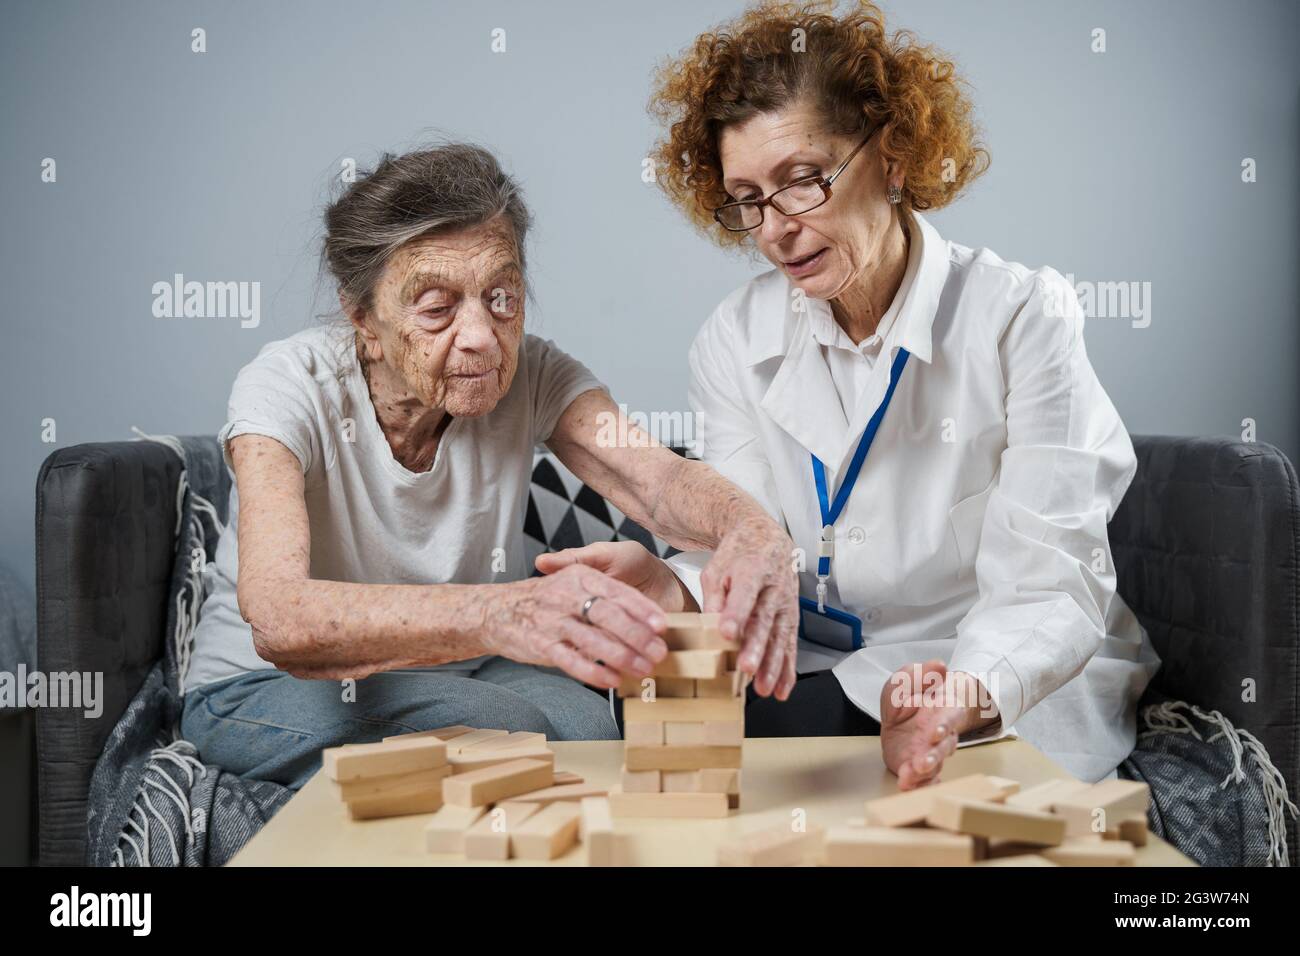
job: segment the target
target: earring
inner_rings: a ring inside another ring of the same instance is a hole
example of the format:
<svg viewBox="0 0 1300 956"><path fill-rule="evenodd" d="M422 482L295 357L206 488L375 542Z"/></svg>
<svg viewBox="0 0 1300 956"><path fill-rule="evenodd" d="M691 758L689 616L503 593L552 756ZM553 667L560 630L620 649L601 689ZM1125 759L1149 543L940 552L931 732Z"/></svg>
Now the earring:
<svg viewBox="0 0 1300 956"><path fill-rule="evenodd" d="M887 198L889 203L896 205L900 203L902 198L902 191L900 187L891 183L887 190Z"/></svg>

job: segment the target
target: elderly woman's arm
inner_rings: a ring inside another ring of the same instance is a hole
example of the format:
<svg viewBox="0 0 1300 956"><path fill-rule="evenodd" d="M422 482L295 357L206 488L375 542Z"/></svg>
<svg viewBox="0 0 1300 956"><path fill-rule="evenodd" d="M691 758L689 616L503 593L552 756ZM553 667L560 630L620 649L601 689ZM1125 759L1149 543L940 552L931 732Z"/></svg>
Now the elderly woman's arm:
<svg viewBox="0 0 1300 956"><path fill-rule="evenodd" d="M252 627L256 650L262 658L297 676L319 678L360 678L378 671L415 666L427 666L489 654L561 668L575 678L602 687L618 686L621 671L643 677L667 651L658 635L665 625L661 609L637 591L589 567L577 566L548 577L506 584L472 585L382 585L313 580L310 576L310 534L301 466L292 452L275 439L249 434L232 439L230 446L239 496L238 546L239 552L238 597L241 614ZM589 594L604 597L592 610L593 627L577 618L582 604Z"/></svg>
<svg viewBox="0 0 1300 956"><path fill-rule="evenodd" d="M706 611L721 612L720 628L726 637L744 640L739 661L740 669L754 675L756 693L785 699L794 685L798 616L797 579L792 569L793 542L753 497L702 462L682 458L627 422L618 422L622 412L605 391L593 390L581 394L562 414L547 444L578 477L651 533L682 550L707 550L715 552L701 577ZM622 443L603 440L611 434L628 438Z"/></svg>

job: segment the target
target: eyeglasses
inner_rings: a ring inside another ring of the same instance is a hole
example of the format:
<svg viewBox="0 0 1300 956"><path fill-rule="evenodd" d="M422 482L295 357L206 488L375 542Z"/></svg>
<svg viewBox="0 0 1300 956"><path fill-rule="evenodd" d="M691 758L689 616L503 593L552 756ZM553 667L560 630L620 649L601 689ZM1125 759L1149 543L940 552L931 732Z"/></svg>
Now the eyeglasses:
<svg viewBox="0 0 1300 956"><path fill-rule="evenodd" d="M770 204L782 214L788 216L798 216L819 207L831 198L833 184L854 157L874 135L874 129L848 156L829 177L816 176L806 177L794 182L764 198L740 200L728 203L716 208L713 213L715 220L729 231L744 232L759 226L764 220L764 207Z"/></svg>

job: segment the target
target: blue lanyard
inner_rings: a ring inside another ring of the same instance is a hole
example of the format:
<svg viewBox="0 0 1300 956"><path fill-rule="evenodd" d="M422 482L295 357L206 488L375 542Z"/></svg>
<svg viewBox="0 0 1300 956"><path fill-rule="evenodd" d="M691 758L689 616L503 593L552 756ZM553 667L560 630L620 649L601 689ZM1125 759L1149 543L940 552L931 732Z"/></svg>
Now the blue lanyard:
<svg viewBox="0 0 1300 956"><path fill-rule="evenodd" d="M831 557L833 550L833 526L847 502L894 392L910 354L907 350L900 348L891 367L889 384L882 402L869 421L832 503L828 499L827 480L824 466L814 453L811 457L823 528L822 547L817 569L819 598L823 598L825 591L824 581L829 576ZM827 535L832 535L828 542Z"/></svg>

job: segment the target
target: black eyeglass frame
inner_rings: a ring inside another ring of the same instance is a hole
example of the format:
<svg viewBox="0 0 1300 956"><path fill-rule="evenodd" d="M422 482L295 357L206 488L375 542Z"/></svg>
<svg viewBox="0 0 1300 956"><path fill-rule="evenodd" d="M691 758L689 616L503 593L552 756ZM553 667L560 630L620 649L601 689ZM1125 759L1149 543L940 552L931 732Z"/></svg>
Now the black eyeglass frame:
<svg viewBox="0 0 1300 956"><path fill-rule="evenodd" d="M874 136L880 127L876 128L861 141L829 177L815 176L803 177L774 192L769 196L752 199L739 200L723 204L713 210L713 217L723 228L733 232L747 232L762 225L764 218L764 206L771 205L783 215L790 216L802 215L825 204L832 196L832 187L837 178L842 174L852 160ZM815 181L821 188L824 196L821 201L798 212L786 212L776 200L780 194L796 187L808 184ZM734 209L749 206L757 208L759 212L759 221L752 226L730 227L722 219L723 210Z"/></svg>

